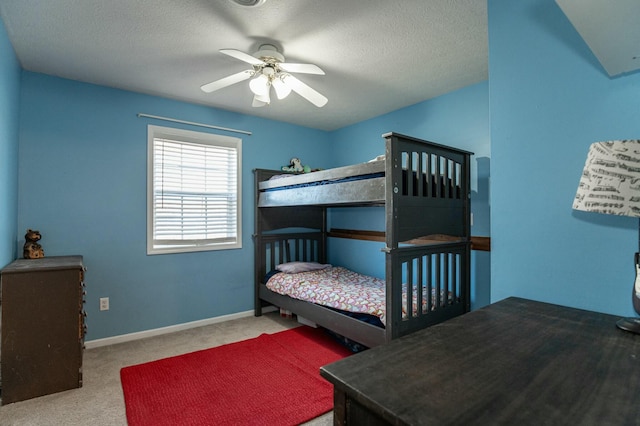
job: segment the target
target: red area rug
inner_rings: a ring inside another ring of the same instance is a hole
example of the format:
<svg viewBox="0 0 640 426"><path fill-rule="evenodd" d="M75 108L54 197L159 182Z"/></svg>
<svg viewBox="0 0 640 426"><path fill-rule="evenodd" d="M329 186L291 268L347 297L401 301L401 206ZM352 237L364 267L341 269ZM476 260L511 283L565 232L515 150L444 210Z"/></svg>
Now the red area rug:
<svg viewBox="0 0 640 426"><path fill-rule="evenodd" d="M333 386L319 375L319 367L350 355L350 351L337 343L322 330L304 326L273 334L263 334L256 338L138 365L126 367L120 371L129 426L224 425L297 425L331 410L333 406Z"/></svg>

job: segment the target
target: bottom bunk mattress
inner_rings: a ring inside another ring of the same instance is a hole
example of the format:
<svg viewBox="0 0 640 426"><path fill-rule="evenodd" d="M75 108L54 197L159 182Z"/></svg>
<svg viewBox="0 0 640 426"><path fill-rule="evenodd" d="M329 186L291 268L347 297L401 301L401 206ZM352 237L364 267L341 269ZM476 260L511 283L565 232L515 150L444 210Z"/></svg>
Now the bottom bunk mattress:
<svg viewBox="0 0 640 426"><path fill-rule="evenodd" d="M284 271L275 271L269 275L266 281L266 288L276 293L327 307L344 312L356 314L364 314L379 318L382 325L386 324L386 284L384 280L355 272L343 267L327 265L313 264L301 265L297 264L279 265ZM436 305L435 288L430 298L426 297L427 288L423 287L422 312L428 312L427 300L432 299L432 310ZM403 284L402 317L406 317L407 295L406 284ZM418 298L414 287L412 312L418 312ZM447 291L441 291L440 301L448 301L445 295ZM313 270L296 271L308 268ZM288 270L294 272L283 272Z"/></svg>

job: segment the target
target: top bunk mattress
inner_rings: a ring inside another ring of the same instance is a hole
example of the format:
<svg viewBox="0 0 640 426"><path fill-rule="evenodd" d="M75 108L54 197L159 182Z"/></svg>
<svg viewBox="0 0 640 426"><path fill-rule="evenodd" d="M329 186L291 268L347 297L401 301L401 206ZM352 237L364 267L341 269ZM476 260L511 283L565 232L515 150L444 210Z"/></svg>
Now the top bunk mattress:
<svg viewBox="0 0 640 426"><path fill-rule="evenodd" d="M297 187L321 185L347 181L367 179L371 178L384 176L385 170L385 164L384 159L370 162L318 171L302 174L282 174L273 176L271 179L259 183L259 190L264 191L293 188Z"/></svg>
<svg viewBox="0 0 640 426"><path fill-rule="evenodd" d="M387 199L386 188L385 164L384 160L358 165L338 168L298 175L275 174L268 180L259 183L259 194L258 207L268 207L294 205L330 205L351 204L383 205ZM460 176L455 177L423 173L418 174L403 167L401 177L394 185L394 193L402 195L410 195L426 198L451 199L461 199Z"/></svg>
<svg viewBox="0 0 640 426"><path fill-rule="evenodd" d="M293 204L300 205L337 205L345 203L352 204L385 204L385 161L382 160L296 175L276 175L270 179L259 183L259 207L278 206L284 206Z"/></svg>

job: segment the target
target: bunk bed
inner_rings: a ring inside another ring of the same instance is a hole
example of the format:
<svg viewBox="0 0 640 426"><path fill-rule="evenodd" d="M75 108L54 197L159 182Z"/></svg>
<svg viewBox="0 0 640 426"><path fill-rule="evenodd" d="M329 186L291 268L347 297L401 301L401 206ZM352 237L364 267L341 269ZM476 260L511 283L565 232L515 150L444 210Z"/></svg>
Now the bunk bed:
<svg viewBox="0 0 640 426"><path fill-rule="evenodd" d="M255 169L255 315L260 316L264 307L271 305L290 311L306 319L367 347L377 346L404 335L468 312L470 308L470 152L395 133L383 134L386 154L381 159L351 166L283 177L282 171ZM333 232L327 228L327 208L348 206L384 206L385 217L384 248L385 265L384 292L384 325L373 324L347 312L285 295L267 288L266 283L279 265L294 262L311 262L327 264L327 237L366 239L371 232L364 230L341 230Z"/></svg>

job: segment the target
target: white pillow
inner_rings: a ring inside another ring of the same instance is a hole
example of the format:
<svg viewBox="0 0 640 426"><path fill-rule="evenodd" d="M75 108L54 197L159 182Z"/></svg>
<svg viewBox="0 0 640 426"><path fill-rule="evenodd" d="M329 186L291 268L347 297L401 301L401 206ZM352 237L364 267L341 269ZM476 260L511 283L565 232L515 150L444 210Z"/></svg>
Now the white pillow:
<svg viewBox="0 0 640 426"><path fill-rule="evenodd" d="M287 273L295 273L311 271L315 270L319 270L327 268L332 266L329 264L322 264L315 262L288 262L276 266L276 269L282 272Z"/></svg>

